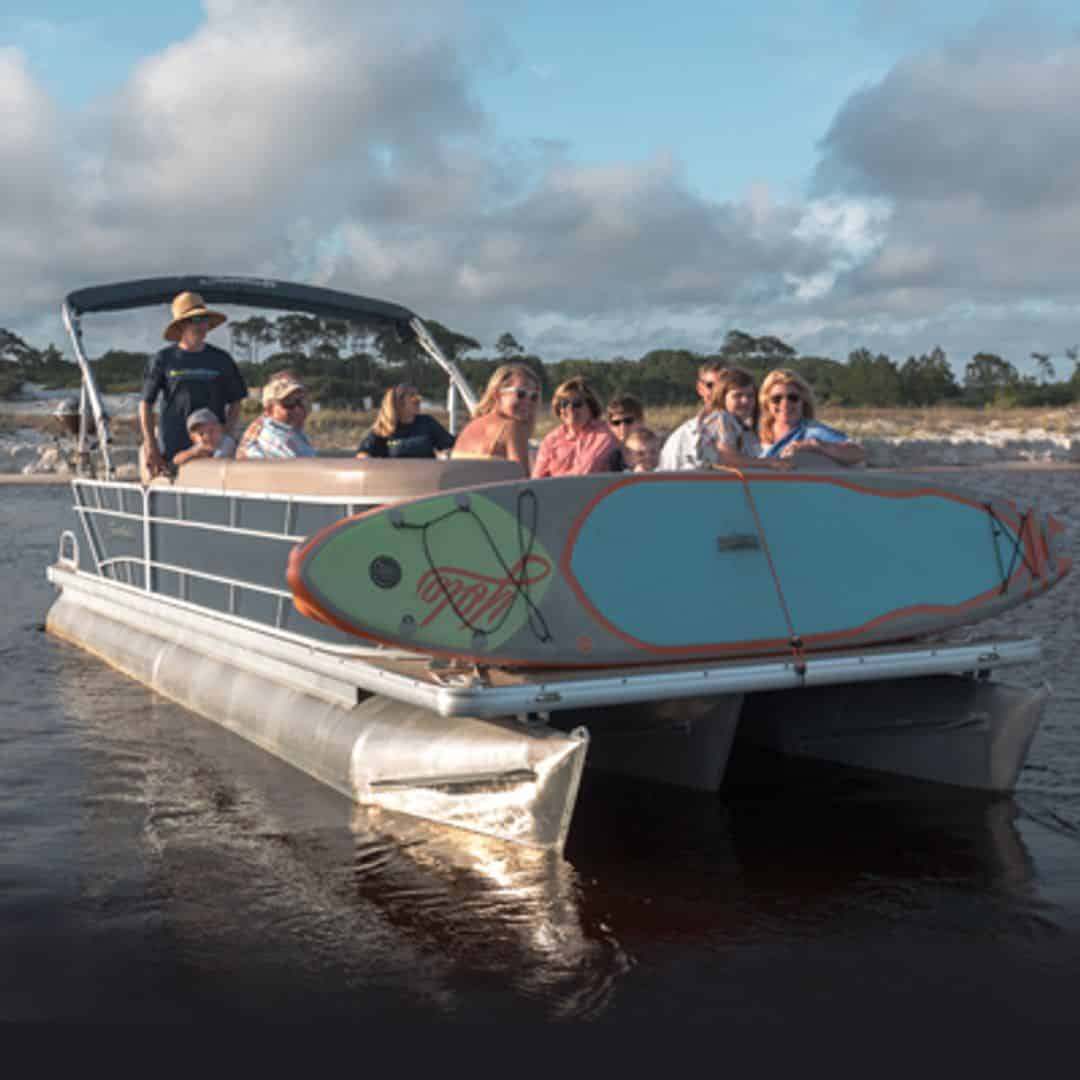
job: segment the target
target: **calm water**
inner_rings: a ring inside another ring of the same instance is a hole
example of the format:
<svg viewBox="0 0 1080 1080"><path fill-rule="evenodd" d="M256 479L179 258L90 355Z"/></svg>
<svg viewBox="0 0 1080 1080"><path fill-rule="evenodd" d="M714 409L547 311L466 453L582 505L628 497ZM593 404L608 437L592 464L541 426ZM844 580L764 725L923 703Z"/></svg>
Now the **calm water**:
<svg viewBox="0 0 1080 1080"><path fill-rule="evenodd" d="M812 1029L823 1023L1009 1026L1009 1031L1073 1022L1080 981L1080 675L1075 664L1080 571L1042 600L985 628L1044 637L1044 661L1007 675L1013 682L1051 684L1054 693L1015 798L988 800L817 767L780 766L756 775L739 760L741 779L715 798L586 776L564 860L541 858L363 811L230 734L180 709L41 630L53 592L43 576L61 526L70 523L67 488L0 487L2 614L0 618L0 1018L117 1021L215 1019L567 1020L597 1022L634 1032L646 1020L708 1021L732 1032ZM948 477L983 492L1035 502L1064 520L1080 557L1079 472L1019 470Z"/></svg>

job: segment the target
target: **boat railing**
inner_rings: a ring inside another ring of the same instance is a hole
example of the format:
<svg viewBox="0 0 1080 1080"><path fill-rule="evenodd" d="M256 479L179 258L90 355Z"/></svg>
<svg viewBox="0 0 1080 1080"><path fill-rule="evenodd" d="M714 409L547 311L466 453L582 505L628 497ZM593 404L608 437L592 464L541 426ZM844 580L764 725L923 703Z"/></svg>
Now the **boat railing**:
<svg viewBox="0 0 1080 1080"><path fill-rule="evenodd" d="M132 483L78 479L73 482L76 511L82 523L94 574L152 593L161 592L162 574L175 575L178 584L177 599L189 600L195 579L227 590L223 611L236 616L243 593L254 593L278 600L273 625L283 629L291 595L283 578L288 549L307 538L308 531L297 529L300 507L325 506L325 520L350 516L386 502L385 498L356 497L347 502L333 496L300 496L253 492L224 493L210 489L145 486ZM186 565L158 555L159 534L164 529L194 530L203 535L247 539L253 544L269 541L281 546L281 585L220 573L192 563ZM258 501L272 513L262 515L262 528L243 525L242 503ZM216 522L191 513L191 503L208 498L224 510ZM107 535L115 542L129 541L127 550L108 551L102 537ZM277 517L277 527L271 527L271 517Z"/></svg>
<svg viewBox="0 0 1080 1080"><path fill-rule="evenodd" d="M306 623L294 609L285 576L289 551L322 528L373 508L434 491L495 481L518 475L517 465L503 460L389 461L318 459L275 462L222 460L197 460L182 467L176 481L158 480L148 486L136 483L78 477L73 480L74 503L88 547L88 567L95 575L151 593L188 602L199 596L212 610L281 630ZM343 632L309 622L311 639L342 638Z"/></svg>
<svg viewBox="0 0 1080 1080"><path fill-rule="evenodd" d="M66 570L87 573L130 592L165 600L179 609L208 614L207 606L190 600L191 581L201 581L227 589L227 603L208 613L235 626L265 632L272 631L283 640L317 648L320 652L345 658L403 656L412 654L382 646L342 645L315 639L285 626L292 597L288 588L213 572L201 567L180 564L155 556L155 525L186 527L220 534L278 541L284 549L307 538L290 528L299 499L282 497L282 528L278 531L242 528L154 513L153 504L163 491L125 482L79 479L72 481L76 492L75 510L81 520L92 566L81 567L79 541L70 529L61 534L56 566ZM132 524L142 535L139 552L112 556L103 552L99 529L93 527L97 518ZM275 618L269 624L237 614L239 597L252 593L276 599ZM158 586L162 572L176 575L180 585L177 595L162 592ZM211 495L221 500L220 493L192 489L177 493L179 513L183 497ZM348 507L349 512L359 512L367 507L358 501ZM106 505L110 495L118 500L115 506ZM238 501L249 496L235 495L226 501ZM124 508L133 502L139 509ZM325 498L321 501L333 506L333 501Z"/></svg>

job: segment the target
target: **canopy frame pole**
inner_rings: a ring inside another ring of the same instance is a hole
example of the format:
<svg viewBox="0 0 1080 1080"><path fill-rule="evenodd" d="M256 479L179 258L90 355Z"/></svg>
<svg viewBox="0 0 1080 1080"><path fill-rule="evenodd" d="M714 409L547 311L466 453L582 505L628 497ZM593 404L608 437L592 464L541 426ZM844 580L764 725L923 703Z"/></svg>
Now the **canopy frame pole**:
<svg viewBox="0 0 1080 1080"><path fill-rule="evenodd" d="M82 390L80 400L80 417L77 453L77 470L80 475L85 475L90 456L91 446L85 407L88 400L95 424L97 448L101 456L105 480L115 480L115 467L112 460L111 451L112 436L107 416L90 362L83 348L81 327L79 317L73 313L65 300L61 308L62 319L67 330L82 377Z"/></svg>

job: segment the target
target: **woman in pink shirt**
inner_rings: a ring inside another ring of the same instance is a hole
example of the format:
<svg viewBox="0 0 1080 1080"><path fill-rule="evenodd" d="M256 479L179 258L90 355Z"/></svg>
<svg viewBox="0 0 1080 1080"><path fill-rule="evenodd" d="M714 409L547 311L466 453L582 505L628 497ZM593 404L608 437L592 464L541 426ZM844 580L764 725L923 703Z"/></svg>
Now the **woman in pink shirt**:
<svg viewBox="0 0 1080 1080"><path fill-rule="evenodd" d="M560 422L541 442L532 475L537 478L550 476L577 475L614 471L620 467L619 442L606 422L600 419L602 408L596 395L582 377L574 377L561 384L554 393L552 404L553 413Z"/></svg>

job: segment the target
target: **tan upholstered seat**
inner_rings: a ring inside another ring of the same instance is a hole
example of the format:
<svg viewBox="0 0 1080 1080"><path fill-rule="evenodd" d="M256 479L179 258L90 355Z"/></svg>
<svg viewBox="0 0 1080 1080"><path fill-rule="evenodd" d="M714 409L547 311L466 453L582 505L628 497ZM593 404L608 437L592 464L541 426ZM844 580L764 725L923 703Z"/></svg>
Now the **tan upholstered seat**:
<svg viewBox="0 0 1080 1080"><path fill-rule="evenodd" d="M197 459L182 465L173 486L233 493L250 492L292 495L383 497L416 495L486 483L524 479L521 466L503 459L394 459L303 458L284 460Z"/></svg>

